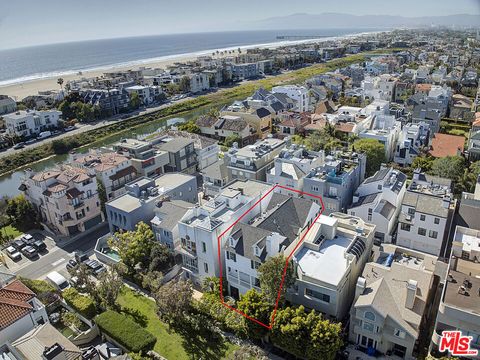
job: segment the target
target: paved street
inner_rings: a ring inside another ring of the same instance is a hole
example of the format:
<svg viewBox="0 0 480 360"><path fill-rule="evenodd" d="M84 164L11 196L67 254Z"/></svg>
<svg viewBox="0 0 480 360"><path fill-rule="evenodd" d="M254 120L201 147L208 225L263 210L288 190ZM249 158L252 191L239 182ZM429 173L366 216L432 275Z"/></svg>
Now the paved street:
<svg viewBox="0 0 480 360"><path fill-rule="evenodd" d="M108 233L108 226L106 225L88 234L72 243L63 246L61 245L54 248L47 254L41 256L37 259L33 261L29 261L21 264L19 268L12 268L11 270L13 271L19 276L35 279L39 279L43 278L52 271L58 271L64 274L66 274L65 264L73 257L75 251L80 251L85 252L89 255L93 254L94 247L98 238Z"/></svg>

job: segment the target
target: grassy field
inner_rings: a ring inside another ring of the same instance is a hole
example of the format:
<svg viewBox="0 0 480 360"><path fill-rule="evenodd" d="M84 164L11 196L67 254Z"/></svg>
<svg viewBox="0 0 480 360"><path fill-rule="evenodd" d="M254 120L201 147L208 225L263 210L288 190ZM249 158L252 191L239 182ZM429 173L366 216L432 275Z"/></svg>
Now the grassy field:
<svg viewBox="0 0 480 360"><path fill-rule="evenodd" d="M24 233L20 231L11 225L8 225L8 226L1 228L0 231L2 234L2 235L15 238L23 234Z"/></svg>
<svg viewBox="0 0 480 360"><path fill-rule="evenodd" d="M161 355L170 360L181 360L206 358L211 359L224 359L235 350L237 346L227 342L223 344L211 343L204 339L199 344L194 336L183 336L171 330L168 326L158 319L156 312L156 306L155 302L133 291L128 288L124 287L118 301L122 308L122 312L133 319L156 337L157 341L154 350Z"/></svg>
<svg viewBox="0 0 480 360"><path fill-rule="evenodd" d="M326 63L316 64L268 78L249 82L241 85L225 89L166 107L153 113L138 116L79 134L73 135L60 140L55 140L50 143L9 155L0 159L1 175L14 171L21 167L46 158L52 155L64 153L96 142L116 134L120 134L125 131L134 132L136 128L156 120L160 120L172 116L182 116L194 110L205 109L213 107L218 107L226 102L243 99L253 93L257 89L264 86L267 90L277 85L294 84L303 82L310 77L363 61L374 52L352 55L342 58L334 59ZM384 50L388 53L393 50Z"/></svg>

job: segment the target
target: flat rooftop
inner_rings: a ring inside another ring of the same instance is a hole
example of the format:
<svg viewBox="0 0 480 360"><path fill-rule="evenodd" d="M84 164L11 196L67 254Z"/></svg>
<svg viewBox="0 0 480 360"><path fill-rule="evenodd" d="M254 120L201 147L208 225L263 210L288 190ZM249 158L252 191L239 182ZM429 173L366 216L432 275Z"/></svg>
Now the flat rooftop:
<svg viewBox="0 0 480 360"><path fill-rule="evenodd" d="M299 269L304 275L316 280L337 286L340 283L348 266L348 261L345 255L347 249L354 240L338 234L337 237L331 240L325 239L318 250L312 249L304 245L295 256ZM314 227L309 231L315 231Z"/></svg>
<svg viewBox="0 0 480 360"><path fill-rule="evenodd" d="M222 193L227 190L227 193L232 190L237 190L241 191L245 195L249 197L254 197L258 195L271 189L273 185L265 182L253 180L236 180L231 182L224 187L221 192Z"/></svg>
<svg viewBox="0 0 480 360"><path fill-rule="evenodd" d="M457 258L457 265L455 269L450 269L447 278L444 298L443 300L445 304L461 309L465 311L480 315L480 263Z"/></svg>

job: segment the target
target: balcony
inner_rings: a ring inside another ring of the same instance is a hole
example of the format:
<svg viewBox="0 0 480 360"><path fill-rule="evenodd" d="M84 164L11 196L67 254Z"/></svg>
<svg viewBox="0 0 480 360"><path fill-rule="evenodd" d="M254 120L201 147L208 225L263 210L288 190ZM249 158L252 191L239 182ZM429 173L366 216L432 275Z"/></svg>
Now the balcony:
<svg viewBox="0 0 480 360"><path fill-rule="evenodd" d="M86 204L82 201L81 202L73 204L72 205L74 209L77 209L82 207Z"/></svg>

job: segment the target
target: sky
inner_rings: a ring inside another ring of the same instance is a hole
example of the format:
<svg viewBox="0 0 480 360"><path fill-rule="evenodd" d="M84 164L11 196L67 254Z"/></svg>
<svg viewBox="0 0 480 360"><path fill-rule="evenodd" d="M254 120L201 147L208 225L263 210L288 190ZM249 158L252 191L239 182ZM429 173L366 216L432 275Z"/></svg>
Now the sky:
<svg viewBox="0 0 480 360"><path fill-rule="evenodd" d="M428 16L459 14L480 14L480 0L302 0L298 1L284 0L105 0L1 0L0 13L0 49L64 42L119 37L179 33L236 30L251 30L253 22L267 18L301 13L318 14L326 12L339 12L360 15L383 15Z"/></svg>

